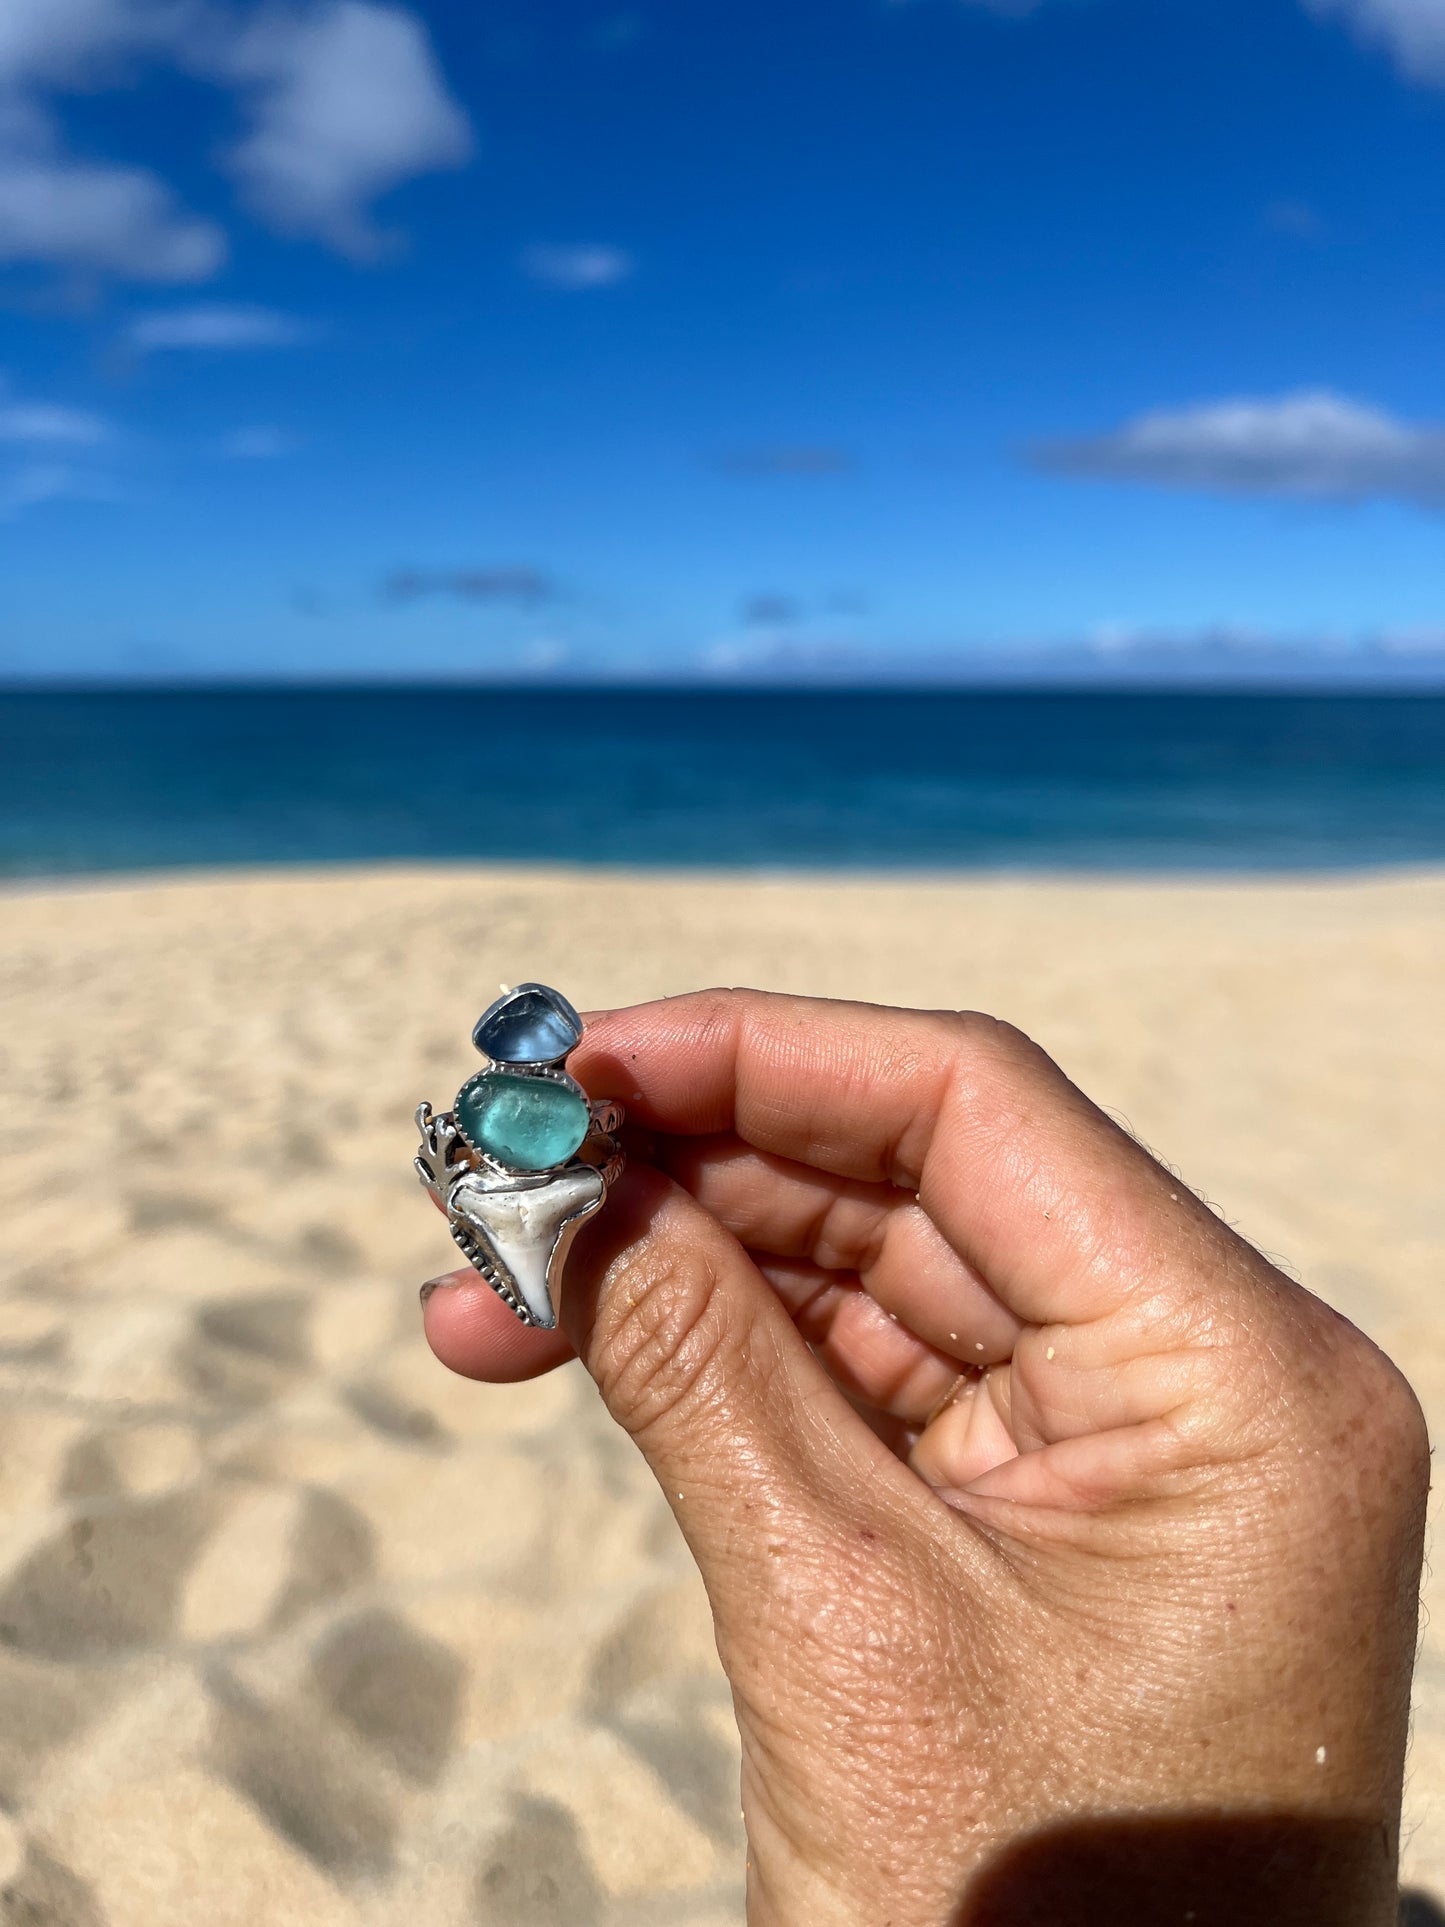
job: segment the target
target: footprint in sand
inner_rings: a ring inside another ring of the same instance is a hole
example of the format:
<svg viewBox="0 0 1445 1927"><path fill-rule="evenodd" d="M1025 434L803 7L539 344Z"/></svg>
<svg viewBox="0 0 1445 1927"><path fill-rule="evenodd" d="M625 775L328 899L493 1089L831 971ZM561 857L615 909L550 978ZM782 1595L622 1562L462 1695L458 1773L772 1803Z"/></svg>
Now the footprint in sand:
<svg viewBox="0 0 1445 1927"><path fill-rule="evenodd" d="M197 1313L192 1337L181 1362L191 1383L205 1401L223 1404L266 1404L280 1396L312 1366L306 1335L311 1303L304 1294L297 1293L230 1299L203 1308Z"/></svg>
<svg viewBox="0 0 1445 1927"><path fill-rule="evenodd" d="M0 1891L0 1923L12 1927L106 1927L104 1916L84 1883L58 1862L33 1846L16 1878Z"/></svg>
<svg viewBox="0 0 1445 1927"><path fill-rule="evenodd" d="M317 1684L327 1704L406 1778L422 1786L436 1783L450 1758L457 1731L467 1668L449 1649L384 1611L374 1609L333 1629L318 1649L312 1666Z"/></svg>
<svg viewBox="0 0 1445 1927"><path fill-rule="evenodd" d="M108 1711L120 1684L110 1673L87 1666L70 1667L0 1649L0 1807L13 1809L29 1798L49 1759L82 1735Z"/></svg>
<svg viewBox="0 0 1445 1927"><path fill-rule="evenodd" d="M13 1572L0 1595L0 1642L25 1653L61 1660L167 1644L174 1621L178 1597L190 1565L218 1517L220 1498L216 1492L187 1491L167 1496L81 1511L56 1528Z"/></svg>
<svg viewBox="0 0 1445 1927"><path fill-rule="evenodd" d="M590 1867L573 1820L563 1807L551 1801L528 1800L515 1803L512 1824L493 1846L476 1885L477 1927L598 1927L603 1918L603 1896Z"/></svg>
<svg viewBox="0 0 1445 1927"><path fill-rule="evenodd" d="M334 1877L372 1880L390 1873L398 1828L395 1799L369 1750L351 1733L317 1717L303 1700L269 1705L220 1668L208 1681L216 1708L212 1744L213 1764L280 1834Z"/></svg>

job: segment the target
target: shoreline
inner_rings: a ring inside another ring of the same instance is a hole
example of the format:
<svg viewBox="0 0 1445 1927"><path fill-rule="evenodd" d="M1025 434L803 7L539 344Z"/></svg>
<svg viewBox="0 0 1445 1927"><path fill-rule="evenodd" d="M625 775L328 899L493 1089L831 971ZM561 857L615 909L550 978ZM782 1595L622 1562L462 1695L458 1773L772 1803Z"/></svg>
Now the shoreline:
<svg viewBox="0 0 1445 1927"><path fill-rule="evenodd" d="M1004 886L1054 888L1097 886L1154 890L1257 887L1282 889L1399 883L1427 883L1445 878L1445 859L1340 866L1140 867L957 865L858 867L795 863L774 865L548 861L528 858L384 858L362 857L220 863L51 872L33 876L0 872L0 899L116 890L296 880L429 878L568 883L607 880L674 886L711 883L736 887L805 884L829 886L948 888Z"/></svg>

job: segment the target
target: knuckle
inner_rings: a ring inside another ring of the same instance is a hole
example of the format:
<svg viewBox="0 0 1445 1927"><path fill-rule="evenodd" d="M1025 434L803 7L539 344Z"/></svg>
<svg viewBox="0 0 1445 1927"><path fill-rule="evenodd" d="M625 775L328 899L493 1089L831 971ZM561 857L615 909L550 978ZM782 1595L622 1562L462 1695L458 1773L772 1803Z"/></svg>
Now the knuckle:
<svg viewBox="0 0 1445 1927"><path fill-rule="evenodd" d="M706 990L686 994L680 1001L685 1007L689 1022L701 1036L734 1054L748 1035L767 1034L779 1027L786 1029L798 1000L779 993L742 986L715 986Z"/></svg>
<svg viewBox="0 0 1445 1927"><path fill-rule="evenodd" d="M1042 1049L1023 1031L1008 1021L980 1011L964 1010L950 1014L958 1041L985 1064L1004 1070L1023 1064L1037 1062L1045 1058Z"/></svg>
<svg viewBox="0 0 1445 1927"><path fill-rule="evenodd" d="M955 1044L954 1079L967 1092L970 1102L983 1110L1014 1114L1025 1100L1025 1094L1042 1073L1052 1081L1061 1075L1042 1047L1014 1025L990 1015L970 1011L957 1013L952 1022Z"/></svg>
<svg viewBox="0 0 1445 1927"><path fill-rule="evenodd" d="M719 1271L707 1251L684 1250L654 1241L614 1262L601 1299L592 1366L610 1411L636 1437L671 1418L682 1405L704 1401L717 1376L718 1357L727 1334L727 1310Z"/></svg>
<svg viewBox="0 0 1445 1927"><path fill-rule="evenodd" d="M714 986L689 994L687 1001L689 1012L705 1026L721 1031L729 1031L757 1004L763 1001L764 994L725 986Z"/></svg>
<svg viewBox="0 0 1445 1927"><path fill-rule="evenodd" d="M1430 1480L1430 1441L1421 1403L1403 1372L1365 1334L1329 1309L1300 1291L1288 1343L1278 1347L1271 1361L1273 1428L1307 1487L1323 1484L1335 1509L1362 1522L1410 1521L1423 1507Z"/></svg>
<svg viewBox="0 0 1445 1927"><path fill-rule="evenodd" d="M1388 1558L1386 1548L1394 1548L1394 1558L1410 1567L1423 1527L1430 1482L1430 1455L1427 1428L1419 1400L1401 1371L1362 1335L1351 1332L1343 1366L1349 1378L1329 1407L1326 1462L1330 1469L1329 1496L1338 1517L1350 1521L1358 1541Z"/></svg>
<svg viewBox="0 0 1445 1927"><path fill-rule="evenodd" d="M1430 1453L1428 1429L1421 1403L1407 1377L1381 1349L1351 1327L1343 1351L1343 1368L1353 1381L1353 1397L1342 1416L1342 1437L1351 1449L1391 1477L1428 1484Z"/></svg>

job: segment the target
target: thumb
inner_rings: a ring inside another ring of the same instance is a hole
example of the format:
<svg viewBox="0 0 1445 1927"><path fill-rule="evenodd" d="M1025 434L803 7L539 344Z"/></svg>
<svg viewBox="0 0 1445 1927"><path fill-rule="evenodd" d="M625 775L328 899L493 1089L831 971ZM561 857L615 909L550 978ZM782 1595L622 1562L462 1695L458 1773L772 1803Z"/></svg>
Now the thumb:
<svg viewBox="0 0 1445 1927"><path fill-rule="evenodd" d="M682 1527L719 1616L752 1600L760 1573L776 1570L778 1555L820 1550L849 1516L877 1513L879 1480L897 1481L904 1470L852 1409L816 1361L781 1303L738 1242L681 1188L655 1170L634 1165L581 1237L568 1261L561 1297L560 1322L615 1418L640 1447Z"/></svg>

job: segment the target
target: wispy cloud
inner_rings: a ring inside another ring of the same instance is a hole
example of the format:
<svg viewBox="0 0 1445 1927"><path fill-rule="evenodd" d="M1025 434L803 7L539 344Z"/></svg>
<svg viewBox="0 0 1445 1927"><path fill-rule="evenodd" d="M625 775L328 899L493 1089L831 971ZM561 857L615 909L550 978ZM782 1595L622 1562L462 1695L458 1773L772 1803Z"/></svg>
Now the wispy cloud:
<svg viewBox="0 0 1445 1927"><path fill-rule="evenodd" d="M8 472L0 471L0 519L11 519L24 510L74 493L72 470L63 463L30 463Z"/></svg>
<svg viewBox="0 0 1445 1927"><path fill-rule="evenodd" d="M1340 20L1366 42L1384 46L1407 75L1429 83L1445 85L1445 7L1440 0L1302 0L1308 12L1323 20Z"/></svg>
<svg viewBox="0 0 1445 1927"><path fill-rule="evenodd" d="M450 569L402 568L393 572L381 585L382 600L392 603L405 603L440 595L475 603L510 603L532 607L552 599L557 590L551 576L527 564L504 564L481 567Z"/></svg>
<svg viewBox="0 0 1445 1927"><path fill-rule="evenodd" d="M1445 503L1445 424L1408 424L1379 410L1327 391L1309 391L1272 399L1237 399L1181 410L1148 413L1105 435L1041 442L1028 453L1042 470L1078 477L1228 493L1351 501L1388 497L1437 505Z"/></svg>
<svg viewBox="0 0 1445 1927"><path fill-rule="evenodd" d="M891 688L993 687L1236 688L1357 688L1363 686L1433 689L1445 688L1445 631L1430 629L1330 635L1282 632L1238 624L1220 624L1187 631L1109 624L1088 635L1063 639L1020 637L970 641L917 652L875 646L841 637L827 638L759 630L716 640L702 648L688 665L700 680L747 684L802 684Z"/></svg>
<svg viewBox="0 0 1445 1927"><path fill-rule="evenodd" d="M522 255L522 271L530 278L546 286L569 292L592 290L616 285L630 277L636 267L632 256L620 248L605 244L589 243L565 245L539 244L527 248Z"/></svg>
<svg viewBox="0 0 1445 1927"><path fill-rule="evenodd" d="M741 476L790 476L811 477L837 475L850 471L855 465L851 451L829 444L783 444L738 448L723 452L717 464L727 472Z"/></svg>
<svg viewBox="0 0 1445 1927"><path fill-rule="evenodd" d="M221 439L216 451L223 459L246 462L284 459L297 452L300 446L298 438L284 428L269 424L257 424L236 429Z"/></svg>
<svg viewBox="0 0 1445 1927"><path fill-rule="evenodd" d="M283 312L255 305L203 304L184 308L155 311L135 317L126 332L128 345L144 352L163 350L202 351L232 351L291 347L315 338L315 327Z"/></svg>
<svg viewBox="0 0 1445 1927"><path fill-rule="evenodd" d="M1262 210L1262 224L1268 231L1298 240L1309 241L1322 241L1328 237L1328 226L1318 211L1306 202L1284 198L1270 201Z"/></svg>
<svg viewBox="0 0 1445 1927"><path fill-rule="evenodd" d="M46 403L24 402L7 403L0 397L0 442L7 443L64 445L89 447L98 445L110 439L111 431L105 420L91 413Z"/></svg>
<svg viewBox="0 0 1445 1927"><path fill-rule="evenodd" d="M186 211L165 181L149 169L76 157L66 149L51 102L61 92L121 85L145 64L163 64L236 94L250 126L225 161L248 206L273 229L316 238L355 256L374 256L384 243L369 214L375 199L418 174L464 163L473 149L469 122L447 88L425 27L410 9L376 0L255 0L238 9L217 0L4 0L0 7L0 259L89 268L137 280L196 282L212 276L227 255L226 237L217 224Z"/></svg>
<svg viewBox="0 0 1445 1927"><path fill-rule="evenodd" d="M74 459L38 456L10 468L0 468L0 520L12 519L27 510L58 501L114 502L125 498L113 477Z"/></svg>
<svg viewBox="0 0 1445 1927"><path fill-rule="evenodd" d="M8 457L0 466L0 519L10 519L29 508L60 499L115 499L116 485L96 464L95 452L115 438L111 424L95 413L45 401L12 396L0 378L0 450Z"/></svg>

